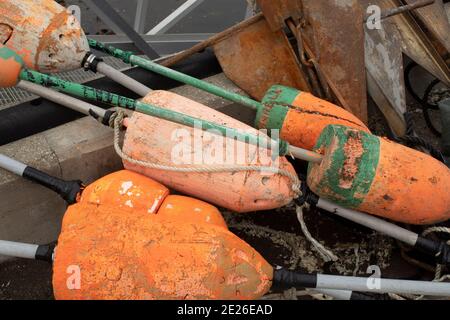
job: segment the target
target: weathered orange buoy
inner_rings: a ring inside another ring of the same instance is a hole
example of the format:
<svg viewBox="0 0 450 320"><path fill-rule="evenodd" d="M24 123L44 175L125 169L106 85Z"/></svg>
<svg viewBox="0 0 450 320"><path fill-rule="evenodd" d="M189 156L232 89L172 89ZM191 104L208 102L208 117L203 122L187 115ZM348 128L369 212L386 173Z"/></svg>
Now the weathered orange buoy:
<svg viewBox="0 0 450 320"><path fill-rule="evenodd" d="M65 215L54 260L53 288L56 299L202 299L253 299L261 297L270 289L273 272L271 266L250 246L229 232L219 212L215 207L194 199L168 195L167 188L141 175L127 171L120 171L101 179L87 187L78 203L70 207ZM79 274L70 272L79 269Z"/></svg>
<svg viewBox="0 0 450 320"><path fill-rule="evenodd" d="M19 79L20 73L24 65L24 62L21 57L17 55L11 51L7 48L0 44L0 68L1 72L0 83L0 88L4 88L13 87L18 83Z"/></svg>
<svg viewBox="0 0 450 320"><path fill-rule="evenodd" d="M256 124L258 128L275 129L280 130L280 138L285 140L294 146L307 149L312 150L324 128L330 125L342 125L367 132L370 132L363 122L349 112L331 103L316 97L309 93L300 91L292 88L276 85L271 88L267 93L262 102L263 107L258 109Z"/></svg>
<svg viewBox="0 0 450 320"><path fill-rule="evenodd" d="M71 70L80 67L81 62L89 50L89 46L78 20L62 6L51 0L2 0L0 4L0 41L23 57L27 67L47 73Z"/></svg>
<svg viewBox="0 0 450 320"><path fill-rule="evenodd" d="M196 159L204 159L204 155L217 153L224 155L212 160L218 160L216 166L226 166L232 164L238 164L244 166L252 165L275 166L288 171L295 175L294 169L284 157L277 157L273 160L270 154L263 158L256 147L252 148L242 142L236 142L232 139L226 138L221 142L214 144L216 135L211 135L213 140L204 139L199 141L196 137L204 137L205 133L200 129L194 129L138 113L134 113L126 122L127 129L124 144L124 152L134 159L163 165L195 168L214 165L214 163L194 163ZM289 178L276 174L263 174L257 171L249 171L243 172L231 171L208 173L199 173L193 172L187 173L173 172L151 169L125 161L124 164L127 169L141 173L181 192L237 212L248 212L278 208L288 204L293 200L292 182ZM144 98L144 102L184 113L199 118L237 129L242 129L259 135L258 131L234 119L194 101L167 91L153 91ZM181 148L188 163L174 163ZM177 133L184 133L183 141L178 140ZM231 162L225 162L227 153L231 154Z"/></svg>
<svg viewBox="0 0 450 320"><path fill-rule="evenodd" d="M323 161L319 164L310 164L308 176L308 183L311 190L321 197L331 200L343 206L387 218L396 221L412 224L432 224L448 220L450 216L450 171L445 165L428 155L379 137L360 131L342 126L328 126L323 132L314 150L324 155Z"/></svg>

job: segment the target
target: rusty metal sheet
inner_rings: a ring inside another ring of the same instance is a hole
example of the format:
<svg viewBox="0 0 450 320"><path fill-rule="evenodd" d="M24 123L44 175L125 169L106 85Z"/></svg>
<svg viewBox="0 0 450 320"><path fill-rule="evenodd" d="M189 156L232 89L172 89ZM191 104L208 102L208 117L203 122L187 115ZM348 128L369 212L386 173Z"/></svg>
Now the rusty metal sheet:
<svg viewBox="0 0 450 320"><path fill-rule="evenodd" d="M311 49L335 95L341 99L340 103L347 108L363 121L367 123L367 94L364 43L364 31L363 24L365 13L358 0L327 1L303 0L303 6L306 22L303 31L305 42Z"/></svg>
<svg viewBox="0 0 450 320"><path fill-rule="evenodd" d="M279 84L296 88L310 92L310 87L304 75L301 71L298 60L286 36L282 31L272 32L267 22L263 19L248 27L213 45L216 55L226 75L241 88L256 99L261 100L272 85Z"/></svg>
<svg viewBox="0 0 450 320"><path fill-rule="evenodd" d="M448 52L450 52L450 24L445 8L444 4L442 0L435 0L434 4L415 10L413 14L417 16L425 26L441 43L445 47ZM404 0L407 4L413 4L419 0Z"/></svg>
<svg viewBox="0 0 450 320"><path fill-rule="evenodd" d="M407 110L406 97L406 89L405 85L403 55L401 48L402 37L396 27L389 22L384 22L381 29L373 29L365 28L366 38L366 45L365 56L367 73L368 87L369 92L373 99L385 116L390 126L395 133L400 136L404 135L406 128L403 115Z"/></svg>
<svg viewBox="0 0 450 320"><path fill-rule="evenodd" d="M402 51L429 72L442 81L447 85L450 85L450 71L447 65L436 49L433 44L414 19L410 13L403 14L388 18L381 23L383 24L389 22L395 25L402 38ZM381 9L392 8L399 5L398 1L392 0L379 0L375 2L383 8Z"/></svg>
<svg viewBox="0 0 450 320"><path fill-rule="evenodd" d="M278 1L270 0L257 0L257 2L268 22L272 31L278 31L282 29L286 26L285 21L290 18L294 20L299 20L302 15L302 9L301 0L276 0Z"/></svg>

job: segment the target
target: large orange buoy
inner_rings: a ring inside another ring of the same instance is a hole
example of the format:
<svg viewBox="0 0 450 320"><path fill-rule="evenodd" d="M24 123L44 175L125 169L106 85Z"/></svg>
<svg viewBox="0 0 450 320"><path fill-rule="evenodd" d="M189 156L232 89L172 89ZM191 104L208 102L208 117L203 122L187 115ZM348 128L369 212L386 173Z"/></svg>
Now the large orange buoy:
<svg viewBox="0 0 450 320"><path fill-rule="evenodd" d="M23 57L26 67L44 72L58 72L75 69L80 67L81 62L89 50L89 46L84 33L77 19L64 8L56 2L51 0L1 0L0 5L0 41Z"/></svg>
<svg viewBox="0 0 450 320"><path fill-rule="evenodd" d="M85 189L79 202L68 209L64 219L54 260L53 288L56 299L258 299L270 289L273 272L271 266L250 246L229 232L219 211L214 207L198 200L177 196L169 196L167 188L141 175L127 171L121 171L98 180Z"/></svg>
<svg viewBox="0 0 450 320"><path fill-rule="evenodd" d="M244 166L252 165L273 167L277 166L295 175L295 171L286 158L282 157L271 158L270 153L262 162L258 148L251 148L243 142L236 142L228 137L218 144L213 135L211 140L205 139L198 141L197 137L204 137L204 132L200 129L194 129L138 113L134 113L126 122L127 128L124 144L124 152L134 159L163 165L190 168L195 168L214 165L214 163L194 163L196 159L200 159L207 154L217 153L222 156L218 158L217 166L224 166L236 164ZM186 173L174 172L151 169L124 160L124 164L127 169L141 173L181 192L237 212L248 212L278 208L288 204L293 200L292 182L289 178L276 174L263 174L257 171L251 171L239 172L231 170L220 172L198 173L194 172ZM173 93L165 91L153 91L144 98L144 102L184 113L188 115L254 133L258 131L232 118L196 102ZM181 148L189 163L174 162ZM232 156L232 162L225 162L227 153ZM184 134L182 142L177 137L177 133Z"/></svg>
<svg viewBox="0 0 450 320"><path fill-rule="evenodd" d="M379 137L360 131L342 126L329 126L324 130L314 150L324 155L323 161L319 164L310 164L308 178L308 183L311 190L323 198L331 200L345 207L355 209L404 223L415 224L432 224L448 220L450 215L450 171L445 165L428 155Z"/></svg>
<svg viewBox="0 0 450 320"><path fill-rule="evenodd" d="M272 129L276 129L280 130L280 138L297 147L312 150L324 128L330 125L342 125L367 132L370 132L363 122L349 112L331 103L316 97L309 93L300 91L292 88L276 85L269 90L262 101L263 107L258 110L256 126L260 128Z"/></svg>

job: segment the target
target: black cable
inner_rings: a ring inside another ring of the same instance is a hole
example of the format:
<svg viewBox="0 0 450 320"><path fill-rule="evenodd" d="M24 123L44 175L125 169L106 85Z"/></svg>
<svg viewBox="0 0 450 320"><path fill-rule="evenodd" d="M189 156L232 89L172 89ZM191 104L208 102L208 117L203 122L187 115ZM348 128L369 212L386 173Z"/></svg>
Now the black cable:
<svg viewBox="0 0 450 320"><path fill-rule="evenodd" d="M405 72L405 85L408 91L415 100L420 104L423 114L426 123L428 127L432 132L432 133L438 137L442 136L441 132L436 128L432 122L429 112L429 110L437 110L439 109L437 105L433 105L429 103L428 99L432 91L436 85L440 83L440 80L436 79L432 81L425 91L424 98L419 97L412 87L410 75L413 69L420 65L413 61L406 67Z"/></svg>

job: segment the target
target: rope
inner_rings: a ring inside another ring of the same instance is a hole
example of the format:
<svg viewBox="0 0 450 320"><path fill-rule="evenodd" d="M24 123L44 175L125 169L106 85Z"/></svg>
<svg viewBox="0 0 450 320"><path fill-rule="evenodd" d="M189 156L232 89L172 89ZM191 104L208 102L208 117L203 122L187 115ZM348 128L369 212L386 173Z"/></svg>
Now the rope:
<svg viewBox="0 0 450 320"><path fill-rule="evenodd" d="M192 173L206 173L229 172L245 172L250 171L265 172L269 172L287 177L292 181L292 189L295 195L295 199L301 196L301 189L302 183L298 177L290 172L289 171L273 167L255 166L242 166L238 165L224 166L207 166L207 165L199 167L182 167L163 165L146 161L137 160L124 153L120 145L120 133L123 126L123 121L126 116L126 113L122 111L118 111L110 117L109 124L114 130L114 147L117 154L124 160L133 164L152 169L175 172Z"/></svg>
<svg viewBox="0 0 450 320"><path fill-rule="evenodd" d="M329 262L332 261L334 262L338 260L338 258L332 251L328 249L323 245L315 239L313 238L308 229L304 220L303 211L303 209L309 206L309 205L305 203L305 205L301 206L296 205L296 211L298 220L300 224L302 230L306 238L311 242L313 246L320 255L325 262Z"/></svg>

